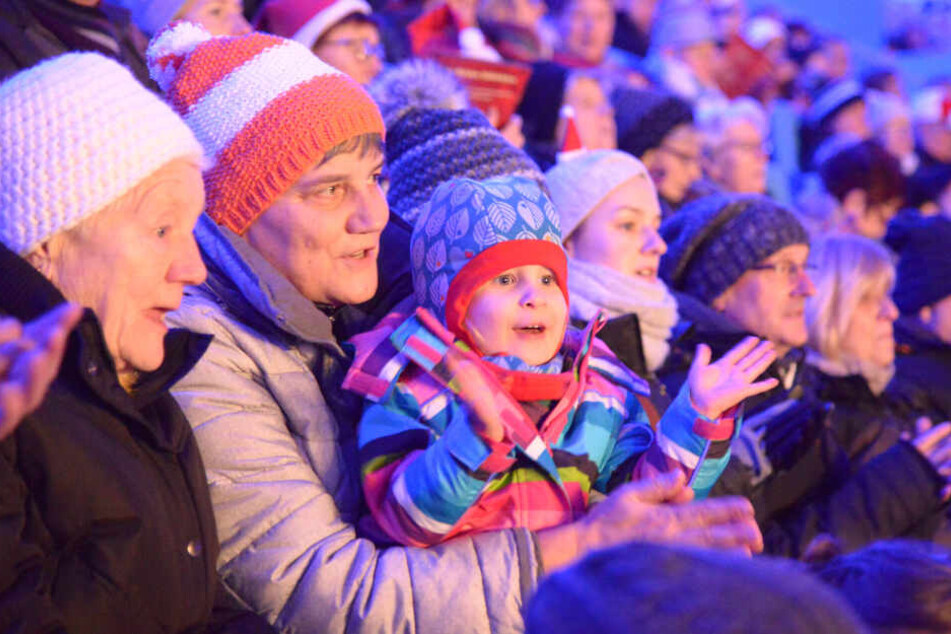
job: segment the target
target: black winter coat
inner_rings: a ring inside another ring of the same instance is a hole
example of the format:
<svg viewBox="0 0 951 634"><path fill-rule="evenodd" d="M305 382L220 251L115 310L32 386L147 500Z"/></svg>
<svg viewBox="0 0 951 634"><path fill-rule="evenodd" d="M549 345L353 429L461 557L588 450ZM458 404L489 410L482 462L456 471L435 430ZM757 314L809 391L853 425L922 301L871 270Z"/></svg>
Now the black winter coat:
<svg viewBox="0 0 951 634"><path fill-rule="evenodd" d="M33 0L0 0L0 81L23 69L31 67L42 61L71 51L71 47L65 43L36 19L28 7ZM129 68L139 81L149 89L157 92L158 88L150 78L144 54L148 41L132 22L127 10L103 2L96 10L77 6L76 11L99 11L111 27L111 33L100 33L100 37L114 40L118 52L114 57L120 63ZM68 5L68 0L62 0Z"/></svg>
<svg viewBox="0 0 951 634"><path fill-rule="evenodd" d="M903 317L894 324L897 345L896 374L887 391L891 398L900 402L919 416L927 416L935 423L951 420L951 345L944 343L912 317Z"/></svg>
<svg viewBox="0 0 951 634"><path fill-rule="evenodd" d="M753 469L734 458L710 494L715 495L743 494L752 501L764 537L767 554L800 557L815 536L825 532L838 540L847 551L858 548L873 540L908 535L927 538L937 529L941 506L940 491L944 482L931 465L908 443L898 441L896 432L884 428L885 422L899 422L904 419L870 414L876 405L861 404L863 387L869 396L868 385L828 378L802 362L802 352L794 351L781 360L774 362L758 380L773 376L781 382L775 389L746 401L745 421L759 415L768 416L763 444L774 470L759 482ZM674 343L668 363L657 372L671 393L683 383L697 343L710 344L715 359L746 336L718 314L690 297L677 295L682 318L692 321L692 327ZM771 412L785 404L790 408L770 418Z"/></svg>
<svg viewBox="0 0 951 634"><path fill-rule="evenodd" d="M0 444L0 632L37 633L140 634L222 632L271 632L271 628L260 618L236 609L219 590L215 563L219 548L204 469L189 424L167 389L194 365L209 343L209 338L175 330L166 338L166 360L159 370L143 377L134 393L127 393L119 383L97 319L88 309L69 339L62 368L41 407ZM0 246L0 311L26 322L64 301L56 289L21 259Z"/></svg>
<svg viewBox="0 0 951 634"><path fill-rule="evenodd" d="M637 314L631 313L608 320L597 335L619 359L623 363L636 374L648 382L651 392L648 398L638 397L647 414L652 426L656 424L672 401L666 387L648 367L643 347L643 341ZM574 326L581 329L585 328L588 324L580 320L571 320Z"/></svg>

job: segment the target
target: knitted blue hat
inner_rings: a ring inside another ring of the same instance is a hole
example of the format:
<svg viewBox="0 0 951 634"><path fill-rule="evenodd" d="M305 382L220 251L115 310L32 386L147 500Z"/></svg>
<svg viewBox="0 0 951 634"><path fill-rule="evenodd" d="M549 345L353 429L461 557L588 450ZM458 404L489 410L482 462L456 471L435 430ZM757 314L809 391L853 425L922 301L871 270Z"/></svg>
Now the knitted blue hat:
<svg viewBox="0 0 951 634"><path fill-rule="evenodd" d="M470 343L463 323L472 295L485 283L510 268L532 264L545 266L552 270L567 302L567 260L561 244L561 233L558 214L552 202L532 179L508 176L479 181L463 178L452 179L438 186L430 201L421 211L411 238L411 267L416 298L419 304L443 320L457 337Z"/></svg>
<svg viewBox="0 0 951 634"><path fill-rule="evenodd" d="M665 137L678 125L694 123L692 108L688 103L674 95L656 90L643 90L624 87L616 90L612 95L617 131L617 148L629 153L638 158L642 158L647 151L661 145Z"/></svg>
<svg viewBox="0 0 951 634"><path fill-rule="evenodd" d="M933 305L951 294L951 252L948 247L951 242L951 220L941 216L924 217L914 211L898 215L890 224L885 240L889 246L899 254L893 298L902 314L917 314L923 307Z"/></svg>
<svg viewBox="0 0 951 634"><path fill-rule="evenodd" d="M537 165L521 150L510 144L478 110L421 109L417 108L407 112L387 129L386 158L390 187L387 197L391 210L411 224L415 222L421 208L440 184L452 178L482 179L505 175L515 175L530 178L539 186L544 187L544 177Z"/></svg>
<svg viewBox="0 0 951 634"><path fill-rule="evenodd" d="M660 277L673 289L683 292L709 304L729 288L748 270L777 251L794 244L809 244L808 235L796 217L790 212L764 196L711 195L689 203L662 223L660 231L669 248L660 261Z"/></svg>

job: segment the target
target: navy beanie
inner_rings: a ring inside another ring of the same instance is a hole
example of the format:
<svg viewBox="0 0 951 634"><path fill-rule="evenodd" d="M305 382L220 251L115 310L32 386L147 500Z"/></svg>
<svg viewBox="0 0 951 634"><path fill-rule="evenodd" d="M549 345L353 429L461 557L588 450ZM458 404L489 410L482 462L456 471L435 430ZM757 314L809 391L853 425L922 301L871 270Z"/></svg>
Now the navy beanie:
<svg viewBox="0 0 951 634"><path fill-rule="evenodd" d="M689 104L676 96L659 91L619 88L613 93L612 98L617 129L618 148L640 159L647 151L660 145L667 134L677 126L683 124L692 124L694 120L692 110Z"/></svg>
<svg viewBox="0 0 951 634"><path fill-rule="evenodd" d="M662 223L660 233L668 245L668 251L661 257L660 276L672 289L683 292L709 304L731 286L747 271L777 251L794 244L809 244L808 234L795 215L765 196L717 194L698 199L686 205Z"/></svg>
<svg viewBox="0 0 951 634"><path fill-rule="evenodd" d="M908 179L906 202L908 206L917 208L926 203L936 202L951 184L951 165L942 163L920 168Z"/></svg>
<svg viewBox="0 0 951 634"><path fill-rule="evenodd" d="M923 307L933 305L951 294L951 219L941 216L924 217L915 211L899 214L889 225L885 241L899 255L893 299L903 315L917 314Z"/></svg>
<svg viewBox="0 0 951 634"><path fill-rule="evenodd" d="M680 632L701 632L707 634L738 634L764 632L776 634L859 634L867 631L842 598L833 590L792 562L765 558L745 558L715 551L679 549L651 544L632 542L621 546L595 552L573 566L550 575L541 584L526 611L526 634L628 634L666 634Z"/></svg>
<svg viewBox="0 0 951 634"><path fill-rule="evenodd" d="M467 178L479 180L502 175L529 177L547 192L544 176L537 165L521 150L510 144L489 122L482 113L473 109L458 110L442 109L412 109L388 127L385 150L390 186L387 197L390 209L410 224L414 224L421 208L430 198L437 186L453 178Z"/></svg>
<svg viewBox="0 0 951 634"><path fill-rule="evenodd" d="M533 64L531 74L517 112L523 119L522 131L527 141L533 144L555 143L555 134L569 74L569 70L560 64L545 61Z"/></svg>

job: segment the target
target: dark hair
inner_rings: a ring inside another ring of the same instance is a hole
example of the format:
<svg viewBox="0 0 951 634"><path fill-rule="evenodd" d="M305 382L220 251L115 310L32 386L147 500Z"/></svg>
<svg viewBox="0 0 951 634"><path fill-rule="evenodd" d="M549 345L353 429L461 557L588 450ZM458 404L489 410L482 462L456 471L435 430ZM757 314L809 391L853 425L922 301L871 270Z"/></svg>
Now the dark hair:
<svg viewBox="0 0 951 634"><path fill-rule="evenodd" d="M889 540L875 543L859 551L833 559L817 573L821 579L838 590L869 625L879 631L890 631L894 628L906 628L924 632L946 632L951 630L951 551L935 544L908 540Z"/></svg>
<svg viewBox="0 0 951 634"><path fill-rule="evenodd" d="M868 204L879 204L898 199L903 199L905 192L905 181L898 160L884 149L882 145L874 140L866 140L852 145L836 153L824 161L818 168L824 187L841 202L850 191L857 189L866 192Z"/></svg>
<svg viewBox="0 0 951 634"><path fill-rule="evenodd" d="M706 634L730 634L768 631L774 634L857 634L865 631L860 621L839 595L791 561L762 558L750 559L711 550L680 549L645 543L632 542L593 553L571 566L546 577L525 609L526 634L628 634L668 634L672 632L702 632Z"/></svg>
<svg viewBox="0 0 951 634"><path fill-rule="evenodd" d="M867 89L880 90L878 91L887 92L891 82L895 81L898 74L896 70L892 68L880 67L875 67L864 74L862 80L863 86Z"/></svg>
<svg viewBox="0 0 951 634"><path fill-rule="evenodd" d="M350 153L357 153L359 158L363 158L371 151L379 152L382 156L384 153L384 143L382 137L379 133L367 133L355 136L333 147L325 153L319 165L323 165L335 157L339 155Z"/></svg>

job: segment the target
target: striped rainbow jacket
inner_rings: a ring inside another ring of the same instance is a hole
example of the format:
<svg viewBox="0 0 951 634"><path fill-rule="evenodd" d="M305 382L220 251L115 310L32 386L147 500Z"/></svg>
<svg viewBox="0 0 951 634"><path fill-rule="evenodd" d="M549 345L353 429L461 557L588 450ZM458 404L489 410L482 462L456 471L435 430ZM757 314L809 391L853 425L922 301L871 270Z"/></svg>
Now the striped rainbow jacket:
<svg viewBox="0 0 951 634"><path fill-rule="evenodd" d="M559 375L565 388L560 399L543 403L518 403L506 389L499 371L489 367L423 308L411 315L392 313L373 330L351 339L357 354L343 385L367 399L357 436L365 497L376 524L394 541L411 546L428 546L462 534L517 527L536 530L573 521L586 513L592 489L602 493L625 479L641 480L671 469L684 469L698 497L705 496L729 461L729 445L739 427L729 412L715 422L702 416L692 407L686 384L653 431L636 395L649 393L647 383L629 371L595 335L604 321L599 315L583 332L569 328L561 352L570 368ZM506 426L501 443L479 436L468 423L470 409L463 404L448 358L471 360L494 388L491 398ZM536 423L525 411L546 411Z"/></svg>

